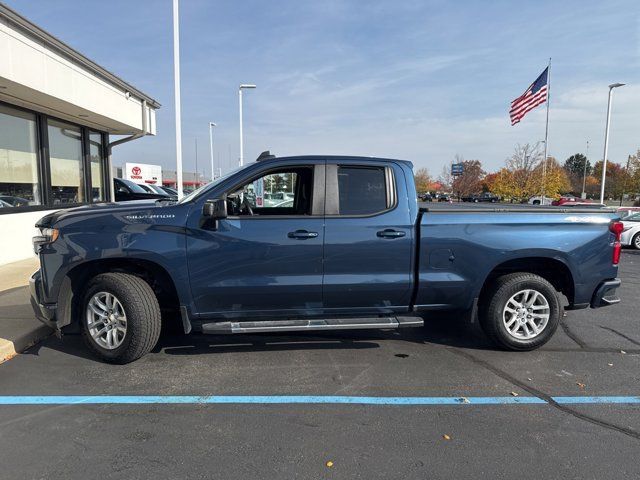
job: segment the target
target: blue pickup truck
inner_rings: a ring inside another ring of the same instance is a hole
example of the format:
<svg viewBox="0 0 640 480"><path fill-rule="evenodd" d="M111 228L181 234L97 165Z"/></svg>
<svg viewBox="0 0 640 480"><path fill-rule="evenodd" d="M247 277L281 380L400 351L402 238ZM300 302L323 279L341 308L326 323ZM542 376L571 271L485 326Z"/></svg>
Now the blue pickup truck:
<svg viewBox="0 0 640 480"><path fill-rule="evenodd" d="M617 303L616 288L622 226L615 213L546 207L506 209L459 208L421 209L417 202L411 162L397 160L353 157L305 156L280 158L269 156L227 175L176 202L165 200L99 204L51 213L36 223L41 232L33 241L42 266L31 278L32 303L37 317L58 331L82 333L89 348L105 362L126 363L141 357L156 345L163 322L176 322L185 333L219 334L417 327L436 311L453 310L476 320L497 346L512 350L531 350L547 342L558 326L565 309L596 308Z"/></svg>

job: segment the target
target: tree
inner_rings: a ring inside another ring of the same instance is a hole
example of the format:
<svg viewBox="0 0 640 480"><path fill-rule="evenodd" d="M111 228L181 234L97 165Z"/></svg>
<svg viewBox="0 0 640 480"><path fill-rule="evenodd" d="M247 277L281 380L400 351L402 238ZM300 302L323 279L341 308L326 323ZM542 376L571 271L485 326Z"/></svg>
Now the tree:
<svg viewBox="0 0 640 480"><path fill-rule="evenodd" d="M571 188L569 176L564 168L562 168L555 158L549 157L546 163L546 175L543 171L544 166L542 163L536 166L531 177L531 183L530 187L533 192L540 192L544 191L546 197L557 197L566 192Z"/></svg>
<svg viewBox="0 0 640 480"><path fill-rule="evenodd" d="M541 189L537 189L542 184L536 184L534 177L533 179L535 169L541 162L543 154L540 148L539 144L531 145L527 143L523 145L517 144L511 157L506 160L506 168L511 172L511 176L510 182L512 190L510 198L525 200L534 195L541 193Z"/></svg>
<svg viewBox="0 0 640 480"><path fill-rule="evenodd" d="M632 184L628 179L628 175L627 170L617 163L608 161L606 169L605 198L621 198L625 191L627 185ZM603 162L600 160L595 163L593 170L593 176L598 180L598 184L601 189L601 180L602 176Z"/></svg>
<svg viewBox="0 0 640 480"><path fill-rule="evenodd" d="M514 172L505 167L494 174L495 176L492 180L490 191L496 195L497 195L505 200L513 200L520 201L521 197L517 188L515 179Z"/></svg>
<svg viewBox="0 0 640 480"><path fill-rule="evenodd" d="M628 181L627 192L635 196L640 194L640 150L638 150L635 155L631 155L629 158Z"/></svg>
<svg viewBox="0 0 640 480"><path fill-rule="evenodd" d="M494 186L498 179L500 172L494 172L496 173L491 173L486 175L482 181L482 191L485 192L491 192L495 193L494 190Z"/></svg>
<svg viewBox="0 0 640 480"><path fill-rule="evenodd" d="M420 193L428 192L430 189L433 182L427 168L419 168L415 173L414 178L417 192Z"/></svg>
<svg viewBox="0 0 640 480"><path fill-rule="evenodd" d="M578 175L582 178L584 173L585 165L586 162L586 174L591 175L593 168L590 162L585 155L580 153L576 153L569 157L565 162L563 166L567 173L571 175L573 174Z"/></svg>
<svg viewBox="0 0 640 480"><path fill-rule="evenodd" d="M464 160L458 163L463 163L463 174L456 177L452 183L452 190L459 196L464 196L479 193L482 189L482 180L486 174L482 167L482 163L478 160Z"/></svg>
<svg viewBox="0 0 640 480"><path fill-rule="evenodd" d="M441 185L441 189L444 191L451 191L452 186L453 182L453 177L451 174L451 165L444 165L440 174L437 180Z"/></svg>
<svg viewBox="0 0 640 480"><path fill-rule="evenodd" d="M585 178L589 176L592 172L593 168L586 156L580 153L576 153L569 157L565 162L563 166L564 169L567 173L571 184L570 191L575 195L579 195L582 191L583 187L583 183L586 183ZM586 166L586 177L585 176L585 164Z"/></svg>

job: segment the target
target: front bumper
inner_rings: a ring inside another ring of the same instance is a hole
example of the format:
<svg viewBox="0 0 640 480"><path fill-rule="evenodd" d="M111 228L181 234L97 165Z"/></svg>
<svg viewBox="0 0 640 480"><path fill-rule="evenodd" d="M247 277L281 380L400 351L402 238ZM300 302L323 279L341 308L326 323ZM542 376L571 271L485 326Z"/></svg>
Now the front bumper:
<svg viewBox="0 0 640 480"><path fill-rule="evenodd" d="M616 290L621 284L621 280L617 278L605 281L600 284L593 294L590 306L593 308L598 308L613 305L619 303L620 299L616 294Z"/></svg>
<svg viewBox="0 0 640 480"><path fill-rule="evenodd" d="M40 270L33 273L29 280L30 296L30 302L35 314L36 318L40 321L52 328L57 328L56 316L57 304L44 304L41 302L42 296L42 283Z"/></svg>

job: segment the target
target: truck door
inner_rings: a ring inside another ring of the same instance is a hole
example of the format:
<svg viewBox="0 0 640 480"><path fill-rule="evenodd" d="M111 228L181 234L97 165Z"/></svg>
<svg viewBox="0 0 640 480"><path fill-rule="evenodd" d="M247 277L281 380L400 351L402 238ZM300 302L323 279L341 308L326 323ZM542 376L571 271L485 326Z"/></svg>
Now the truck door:
<svg viewBox="0 0 640 480"><path fill-rule="evenodd" d="M326 311L340 313L358 312L385 313L395 311L406 311L412 291L412 256L414 229L410 214L403 170L394 162L372 161L346 160L327 164L326 175L327 179L325 211L326 215L325 227L323 301Z"/></svg>
<svg viewBox="0 0 640 480"><path fill-rule="evenodd" d="M257 172L254 176L228 188L216 197L227 199L228 218L217 221L215 226L201 224L201 211L191 212L189 224L193 233L186 235L191 288L196 309L205 316L226 317L296 316L317 311L322 307L322 254L324 238L324 198L325 160L310 160L304 163L276 166Z"/></svg>

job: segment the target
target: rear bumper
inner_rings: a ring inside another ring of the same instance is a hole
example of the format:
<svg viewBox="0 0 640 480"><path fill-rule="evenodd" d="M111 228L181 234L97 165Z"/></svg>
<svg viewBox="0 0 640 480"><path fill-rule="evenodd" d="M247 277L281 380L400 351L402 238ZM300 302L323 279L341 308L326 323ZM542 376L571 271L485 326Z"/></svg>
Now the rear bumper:
<svg viewBox="0 0 640 480"><path fill-rule="evenodd" d="M616 279L608 280L601 283L595 291L590 304L591 308L598 308L613 305L619 303L620 299L616 294L616 290L621 284L621 280L617 278Z"/></svg>
<svg viewBox="0 0 640 480"><path fill-rule="evenodd" d="M52 328L57 328L56 316L57 304L43 304L41 300L42 298L42 288L41 273L39 269L31 276L29 281L30 295L30 302L35 315L38 320Z"/></svg>

